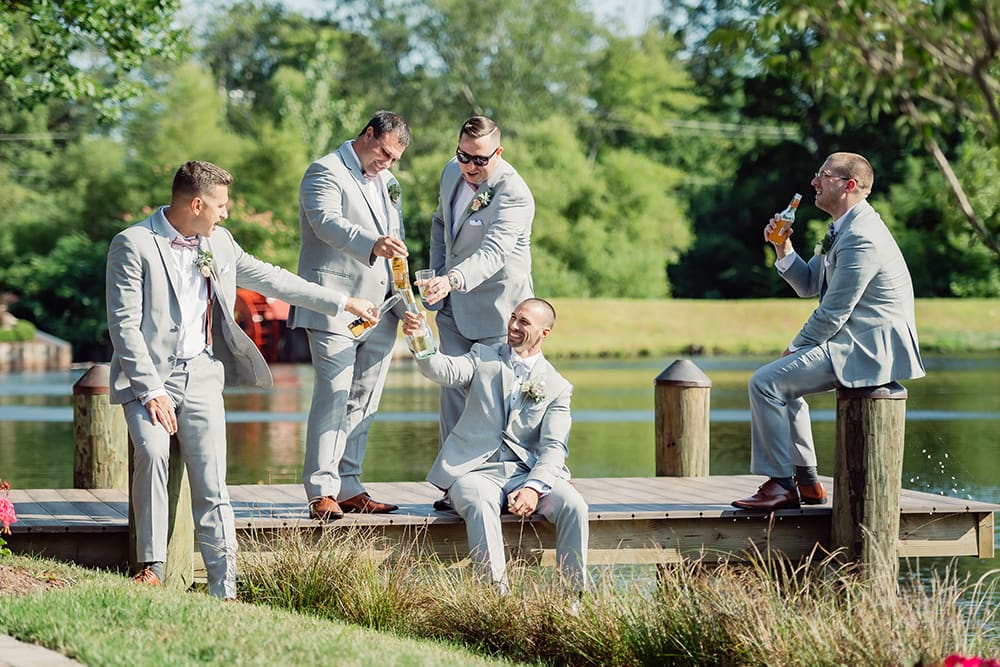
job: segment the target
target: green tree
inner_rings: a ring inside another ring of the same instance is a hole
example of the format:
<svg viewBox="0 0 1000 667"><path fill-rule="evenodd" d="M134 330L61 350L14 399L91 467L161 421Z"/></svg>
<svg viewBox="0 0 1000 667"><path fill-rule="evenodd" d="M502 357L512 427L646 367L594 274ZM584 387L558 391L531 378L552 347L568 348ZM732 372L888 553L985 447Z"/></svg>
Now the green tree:
<svg viewBox="0 0 1000 667"><path fill-rule="evenodd" d="M941 171L965 219L981 243L1000 259L1000 245L997 241L1000 219L977 205L953 164L953 155L964 136L992 147L1000 144L1000 16L995 0L841 0L819 3L808 0L776 0L777 12L763 17L757 25L763 36L773 36L794 31L815 42L813 58L789 64L815 79L818 86L843 104L826 107L830 121L851 122L867 116L875 119L885 114L898 120L924 146Z"/></svg>
<svg viewBox="0 0 1000 667"><path fill-rule="evenodd" d="M121 103L141 90L141 83L133 76L145 60L153 56L168 59L181 51L186 38L185 32L173 23L181 0L7 0L0 4L0 98L21 108L30 108L53 99L63 99L86 105L99 105L106 115L114 116L121 112Z"/></svg>

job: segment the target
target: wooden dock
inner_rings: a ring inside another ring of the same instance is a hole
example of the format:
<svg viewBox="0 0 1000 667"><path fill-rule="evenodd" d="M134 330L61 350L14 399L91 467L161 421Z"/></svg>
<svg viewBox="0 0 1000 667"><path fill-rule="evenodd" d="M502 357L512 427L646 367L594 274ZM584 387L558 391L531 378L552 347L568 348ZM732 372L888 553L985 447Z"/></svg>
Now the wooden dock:
<svg viewBox="0 0 1000 667"><path fill-rule="evenodd" d="M773 549L797 559L810 553L816 545L829 550L832 503L770 513L738 510L729 505L732 500L752 494L764 479L753 475L696 477L596 478L574 480L590 507L590 559L593 564L628 563L666 563L693 558L713 560ZM278 531L337 529L354 526L373 529L391 543L419 543L446 558L463 558L468 554L464 527L456 513L434 511L431 505L440 492L424 482L367 483L373 498L399 504L400 511L383 515L347 514L344 519L326 524L309 519L302 485L233 485L229 487L241 538ZM125 492L113 490L45 489L10 490L18 519L7 539L14 552L41 554L92 566L124 567L128 559L128 504ZM994 554L994 512L1000 511L999 505L902 489L899 557L972 556L991 558ZM504 517L507 545L514 556L551 564L555 538L554 527L539 518L524 521L509 515ZM830 492L833 480L824 478L824 484Z"/></svg>

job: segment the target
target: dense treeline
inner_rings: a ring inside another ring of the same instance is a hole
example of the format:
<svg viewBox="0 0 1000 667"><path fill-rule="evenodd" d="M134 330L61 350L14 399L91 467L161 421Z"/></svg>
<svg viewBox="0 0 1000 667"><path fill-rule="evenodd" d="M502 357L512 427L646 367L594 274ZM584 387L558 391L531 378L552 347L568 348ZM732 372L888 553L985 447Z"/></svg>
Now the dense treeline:
<svg viewBox="0 0 1000 667"><path fill-rule="evenodd" d="M922 62L880 78L872 54L852 45L832 48L846 30L894 37L892 22L857 22L851 0L836 3L842 13L791 0L663 0L663 14L640 36L597 21L582 1L342 0L326 15L301 15L276 4L245 2L169 22L179 8L176 0L80 0L70 3L13 2L0 6L0 145L0 292L17 296L11 311L74 343L78 359L106 355L103 285L105 251L112 234L168 200L171 172L186 158L208 159L229 168L237 178L229 224L249 251L294 270L298 247L297 184L308 163L357 133L374 109L391 108L409 118L414 141L396 170L404 189L404 212L413 269L427 261L427 239L441 165L454 153L457 128L473 112L493 116L504 129L505 154L531 185L537 206L533 239L536 291L554 296L731 298L789 296L760 237L763 223L797 191L806 194L794 243L809 253L825 223L811 203L810 177L827 152L853 149L869 156L878 174L874 199L910 261L919 296L997 296L1000 292L995 236L1000 223L996 142L990 122L998 63L979 25L997 27L988 2L937 2L940 54L928 46L903 53ZM963 73L947 69L961 49L982 66ZM879 0L875 3L902 13L930 3ZM947 108L941 101L960 91L963 103ZM987 80L978 99L966 80ZM987 15L969 23L981 3Z"/></svg>

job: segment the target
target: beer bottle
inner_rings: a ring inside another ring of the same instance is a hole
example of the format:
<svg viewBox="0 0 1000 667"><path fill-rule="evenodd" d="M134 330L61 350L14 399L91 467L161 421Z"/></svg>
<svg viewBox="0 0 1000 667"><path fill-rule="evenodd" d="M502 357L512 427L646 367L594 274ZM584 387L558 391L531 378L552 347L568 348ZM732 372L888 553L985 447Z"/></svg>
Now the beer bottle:
<svg viewBox="0 0 1000 667"><path fill-rule="evenodd" d="M361 316L348 324L348 328L355 337L359 336L367 330L375 325ZM396 293L384 301L378 308L379 318L383 317L401 298L400 294Z"/></svg>
<svg viewBox="0 0 1000 667"><path fill-rule="evenodd" d="M780 224L768 235L768 240L775 244L782 244L787 238L790 232L790 228L794 221L796 211L803 195L796 193L791 201L784 211L779 214Z"/></svg>

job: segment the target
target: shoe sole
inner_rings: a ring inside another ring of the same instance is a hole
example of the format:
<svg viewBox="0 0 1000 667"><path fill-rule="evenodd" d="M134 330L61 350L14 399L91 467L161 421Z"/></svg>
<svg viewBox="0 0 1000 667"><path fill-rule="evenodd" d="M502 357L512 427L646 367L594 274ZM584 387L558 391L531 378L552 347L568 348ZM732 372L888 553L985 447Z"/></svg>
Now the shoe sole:
<svg viewBox="0 0 1000 667"><path fill-rule="evenodd" d="M801 504L808 505L822 505L827 504L828 500L827 498L815 499L811 499L801 498Z"/></svg>
<svg viewBox="0 0 1000 667"><path fill-rule="evenodd" d="M321 514L311 513L309 517L313 520L325 521L330 520L338 520L343 518L344 514L342 513L325 513Z"/></svg>
<svg viewBox="0 0 1000 667"><path fill-rule="evenodd" d="M734 502L730 505L738 509L748 510L773 511L787 509L801 509L800 504L780 504L771 507L749 506L740 505Z"/></svg>
<svg viewBox="0 0 1000 667"><path fill-rule="evenodd" d="M443 512L450 511L454 511L453 507L450 503L446 503L440 500L434 502L432 506L435 511Z"/></svg>
<svg viewBox="0 0 1000 667"><path fill-rule="evenodd" d="M366 513L373 514L386 513L390 513L398 510L398 507L394 507L387 509L376 510L364 509L357 509L345 508L345 513Z"/></svg>

